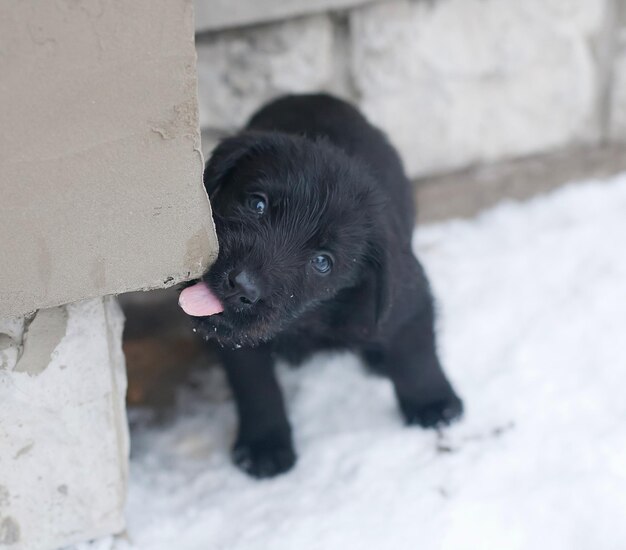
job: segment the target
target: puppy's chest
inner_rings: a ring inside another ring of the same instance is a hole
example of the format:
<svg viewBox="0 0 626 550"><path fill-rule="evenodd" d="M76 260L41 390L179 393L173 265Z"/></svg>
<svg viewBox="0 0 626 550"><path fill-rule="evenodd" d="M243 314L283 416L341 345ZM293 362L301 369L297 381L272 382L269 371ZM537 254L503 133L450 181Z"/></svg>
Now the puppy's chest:
<svg viewBox="0 0 626 550"><path fill-rule="evenodd" d="M281 358L292 364L297 364L301 363L319 351L328 350L339 350L351 347L344 342L335 339L315 337L311 335L306 336L298 334L287 334L274 341L274 352Z"/></svg>
<svg viewBox="0 0 626 550"><path fill-rule="evenodd" d="M341 326L322 319L317 319L312 323L298 323L290 327L274 340L273 345L276 354L290 362L296 364L301 362L317 352L325 350L337 350L357 348L372 342L372 333L366 328L350 323Z"/></svg>

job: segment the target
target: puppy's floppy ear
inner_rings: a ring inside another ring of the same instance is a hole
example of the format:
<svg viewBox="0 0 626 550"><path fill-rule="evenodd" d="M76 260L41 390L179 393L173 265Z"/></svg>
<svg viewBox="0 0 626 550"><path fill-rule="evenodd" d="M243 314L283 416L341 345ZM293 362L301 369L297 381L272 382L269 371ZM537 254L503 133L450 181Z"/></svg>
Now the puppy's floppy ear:
<svg viewBox="0 0 626 550"><path fill-rule="evenodd" d="M260 135L253 132L248 132L222 140L214 150L206 164L204 171L203 179L206 190L210 199L227 180L230 173L235 167L240 160L267 145L266 140Z"/></svg>

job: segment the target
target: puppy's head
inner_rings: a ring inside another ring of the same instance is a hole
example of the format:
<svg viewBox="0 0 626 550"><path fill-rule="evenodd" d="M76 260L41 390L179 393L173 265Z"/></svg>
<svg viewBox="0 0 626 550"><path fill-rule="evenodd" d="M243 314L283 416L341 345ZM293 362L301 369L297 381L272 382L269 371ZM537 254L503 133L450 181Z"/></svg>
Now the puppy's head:
<svg viewBox="0 0 626 550"><path fill-rule="evenodd" d="M204 175L205 185L211 200L220 248L217 261L202 279L225 308L221 314L198 318L196 330L227 345L255 345L274 337L297 319L336 297L342 291L368 285L372 290L360 306L370 309L372 318L379 316L385 307L385 244L379 222L383 204L375 186L367 172L358 163L329 143L293 136L252 132L225 140L216 149L206 167Z"/></svg>

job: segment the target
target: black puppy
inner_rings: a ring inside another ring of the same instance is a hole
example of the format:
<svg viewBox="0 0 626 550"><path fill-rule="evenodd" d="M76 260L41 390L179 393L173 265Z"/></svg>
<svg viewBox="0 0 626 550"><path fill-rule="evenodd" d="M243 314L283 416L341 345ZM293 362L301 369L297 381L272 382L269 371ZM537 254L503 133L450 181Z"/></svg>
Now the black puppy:
<svg viewBox="0 0 626 550"><path fill-rule="evenodd" d="M206 165L204 181L211 200L220 248L218 259L200 283L183 291L181 306L196 317L196 331L207 340L215 340L237 403L240 425L233 452L234 462L255 477L270 477L292 468L296 458L282 396L273 369L276 356L294 363L321 349L351 349L361 354L367 363L391 377L405 422L430 428L445 425L462 414L462 404L444 375L436 353L433 305L427 279L410 246L415 214L411 187L398 155L385 138L353 106L326 94L281 97L257 111L241 134L221 142Z"/></svg>

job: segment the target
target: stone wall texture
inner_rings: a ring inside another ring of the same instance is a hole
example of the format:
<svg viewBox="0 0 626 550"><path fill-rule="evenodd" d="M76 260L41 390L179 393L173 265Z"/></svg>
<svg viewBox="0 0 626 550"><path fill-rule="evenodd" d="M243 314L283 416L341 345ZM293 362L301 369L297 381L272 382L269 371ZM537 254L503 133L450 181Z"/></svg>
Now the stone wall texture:
<svg viewBox="0 0 626 550"><path fill-rule="evenodd" d="M252 12L240 28L232 17L221 24L229 30L218 30L203 19L197 21L198 41L201 126L216 136L234 132L261 103L279 94L322 90L334 92L356 103L374 123L383 128L401 152L409 174L415 178L476 165L584 144L598 144L610 139L624 139L626 132L626 60L623 26L618 15L626 0L402 0L355 2L319 0L298 9L299 2L284 2L290 9L272 17L270 9L255 26ZM204 13L211 2L203 2Z"/></svg>
<svg viewBox="0 0 626 550"><path fill-rule="evenodd" d="M0 400L2 407L0 418L0 548L15 550L48 550L76 542L120 532L124 527L123 511L126 496L128 436L125 412L126 374L122 347L123 314L113 297L89 300L55 308L41 310L29 317L0 319Z"/></svg>
<svg viewBox="0 0 626 550"><path fill-rule="evenodd" d="M242 125L253 111L264 101L286 91L301 92L326 88L331 84L333 51L333 27L328 16L312 16L306 18L266 25L250 29L229 31L212 35L197 41L200 114L200 123L205 128L234 129Z"/></svg>

